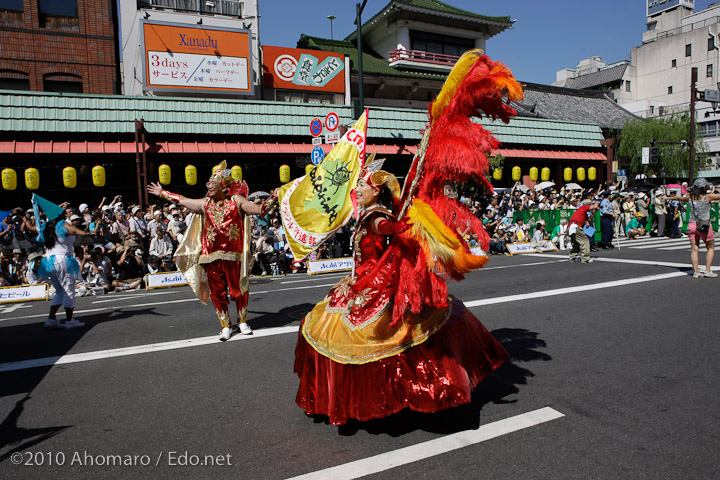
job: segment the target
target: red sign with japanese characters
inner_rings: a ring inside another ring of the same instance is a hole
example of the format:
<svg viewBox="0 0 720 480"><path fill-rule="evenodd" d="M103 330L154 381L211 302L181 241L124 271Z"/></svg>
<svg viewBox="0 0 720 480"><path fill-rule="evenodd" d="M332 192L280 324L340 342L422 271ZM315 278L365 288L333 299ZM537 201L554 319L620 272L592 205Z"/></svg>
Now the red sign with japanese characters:
<svg viewBox="0 0 720 480"><path fill-rule="evenodd" d="M145 56L144 71L145 77L144 90L198 90L221 93L253 94L252 75L252 68L250 60L250 32L246 30L231 30L212 27L171 24L141 21Z"/></svg>
<svg viewBox="0 0 720 480"><path fill-rule="evenodd" d="M263 70L264 86L270 88L345 93L345 69L344 56L340 53L269 46L263 46Z"/></svg>

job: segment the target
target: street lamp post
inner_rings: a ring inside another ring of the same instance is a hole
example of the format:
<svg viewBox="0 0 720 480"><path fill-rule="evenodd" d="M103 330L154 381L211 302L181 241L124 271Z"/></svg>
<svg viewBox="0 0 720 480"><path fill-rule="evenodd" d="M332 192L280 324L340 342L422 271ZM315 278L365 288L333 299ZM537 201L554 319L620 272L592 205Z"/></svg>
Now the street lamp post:
<svg viewBox="0 0 720 480"><path fill-rule="evenodd" d="M327 17L330 21L330 26L331 40L333 40L333 21L336 17L332 15L328 15Z"/></svg>

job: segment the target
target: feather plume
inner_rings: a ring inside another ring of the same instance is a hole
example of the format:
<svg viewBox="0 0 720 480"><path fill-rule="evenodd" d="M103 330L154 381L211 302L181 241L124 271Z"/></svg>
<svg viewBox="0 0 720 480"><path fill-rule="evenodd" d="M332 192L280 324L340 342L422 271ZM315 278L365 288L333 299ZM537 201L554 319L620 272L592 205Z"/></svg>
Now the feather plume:
<svg viewBox="0 0 720 480"><path fill-rule="evenodd" d="M430 110L431 123L435 121L443 112L455 94L459 86L466 77L472 66L483 53L482 49L474 49L465 52L458 60L448 76L441 90L435 100L431 103Z"/></svg>

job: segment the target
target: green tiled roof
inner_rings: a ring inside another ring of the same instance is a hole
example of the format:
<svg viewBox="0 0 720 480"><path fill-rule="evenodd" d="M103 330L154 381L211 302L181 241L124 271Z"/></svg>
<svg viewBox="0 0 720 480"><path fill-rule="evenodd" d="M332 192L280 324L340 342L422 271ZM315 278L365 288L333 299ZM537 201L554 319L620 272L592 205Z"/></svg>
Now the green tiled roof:
<svg viewBox="0 0 720 480"><path fill-rule="evenodd" d="M490 21L510 23L510 16L488 16L479 14L461 9L436 0L397 0L398 3L402 3L419 8L422 8L439 12L441 12L468 16Z"/></svg>
<svg viewBox="0 0 720 480"><path fill-rule="evenodd" d="M487 22L507 23L509 28L512 24L509 16L491 16L483 15L461 9L436 0L392 0L369 20L363 23L363 27L375 21L379 16L384 14L393 4L397 5L402 9L403 4L409 7L417 8L440 14L449 14L463 16L478 20L483 20ZM351 40L355 38L357 32L351 32L344 40Z"/></svg>
<svg viewBox="0 0 720 480"><path fill-rule="evenodd" d="M443 74L421 73L398 70L390 66L387 59L376 57L363 50L363 72L367 75L378 75L420 79L440 80L444 81L447 75ZM351 71L358 72L358 51L355 43L345 41L331 40L309 36L302 34L297 48L307 48L340 53L348 56L351 62Z"/></svg>
<svg viewBox="0 0 720 480"><path fill-rule="evenodd" d="M277 142L290 141L290 137L309 137L309 122L315 117L323 117L332 110L338 114L342 124L349 125L353 123L351 106L306 104L245 100L231 100L165 97L104 96L95 95L8 91L0 91L0 136L8 139L8 134L31 132L70 134L81 133L112 134L130 134L134 132L134 120L144 118L147 131L154 134L274 136ZM544 145L570 147L599 148L603 137L599 125L520 117L515 117L509 124L483 119L477 121L494 133L499 140L506 144ZM400 139L418 142L427 123L427 112L423 110L371 107L370 112L368 137L376 141L389 142Z"/></svg>

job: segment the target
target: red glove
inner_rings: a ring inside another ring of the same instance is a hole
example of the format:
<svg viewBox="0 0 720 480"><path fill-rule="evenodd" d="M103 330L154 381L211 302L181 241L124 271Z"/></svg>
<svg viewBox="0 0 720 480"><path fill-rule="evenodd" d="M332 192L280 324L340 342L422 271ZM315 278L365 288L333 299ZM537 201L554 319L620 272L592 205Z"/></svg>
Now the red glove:
<svg viewBox="0 0 720 480"><path fill-rule="evenodd" d="M401 233L411 228L411 224L407 223L408 217L395 221L383 220L377 224L377 229L380 234L385 235L393 235Z"/></svg>

